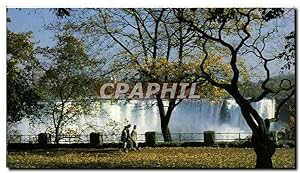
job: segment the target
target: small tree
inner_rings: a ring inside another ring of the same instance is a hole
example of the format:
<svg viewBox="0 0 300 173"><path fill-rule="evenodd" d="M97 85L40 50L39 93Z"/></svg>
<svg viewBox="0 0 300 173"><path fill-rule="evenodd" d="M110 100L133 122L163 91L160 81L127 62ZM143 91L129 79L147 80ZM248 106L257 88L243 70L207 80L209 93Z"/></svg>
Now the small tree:
<svg viewBox="0 0 300 173"><path fill-rule="evenodd" d="M41 53L50 61L50 67L46 70L44 75L41 79L39 84L42 97L43 95L43 100L40 104L44 107L32 120L36 122L42 120L38 123L45 122L51 122L50 126L46 125L49 131L53 133L55 137L55 143L59 143L60 137L64 133L64 128L78 120L80 115L85 115L87 114L92 103L92 97L88 97L92 95L92 85L94 81L93 77L95 74L96 61L88 57L83 44L70 34L64 32L64 34L57 36L57 45L53 48L45 48L41 49Z"/></svg>

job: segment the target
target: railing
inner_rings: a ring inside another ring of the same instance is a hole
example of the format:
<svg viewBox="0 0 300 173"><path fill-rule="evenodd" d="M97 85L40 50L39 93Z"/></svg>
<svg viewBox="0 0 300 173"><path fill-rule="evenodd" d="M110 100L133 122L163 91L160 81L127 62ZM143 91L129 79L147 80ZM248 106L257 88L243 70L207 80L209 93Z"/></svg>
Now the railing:
<svg viewBox="0 0 300 173"><path fill-rule="evenodd" d="M120 140L120 135L114 134L116 135L103 134L103 142L106 143L110 143L119 142ZM145 134L137 134L137 142L145 142Z"/></svg>
<svg viewBox="0 0 300 173"><path fill-rule="evenodd" d="M75 143L77 144L84 143L88 143L90 142L89 135L62 135L58 138L60 138L59 143L62 144L71 144ZM53 137L51 137L51 143L55 143L55 138Z"/></svg>
<svg viewBox="0 0 300 173"><path fill-rule="evenodd" d="M7 137L7 142L10 143L38 143L38 136L36 135L10 135L8 136Z"/></svg>
<svg viewBox="0 0 300 173"><path fill-rule="evenodd" d="M204 140L204 133L171 133L172 141L177 142L203 142ZM222 141L243 141L249 139L250 136L251 138L252 133L215 133L215 139L217 142ZM60 140L59 143L61 144L88 143L90 142L89 135L84 134L82 135L64 135L60 136ZM36 135L9 135L7 138L7 142L10 143L38 143L38 136ZM114 134L116 135L112 135L104 134L103 136L102 134L103 142L104 143L118 143L120 140L120 135ZM138 134L137 138L137 142L145 142L145 134ZM157 133L157 138L158 142L164 142L162 134ZM51 139L51 143L54 143L55 138L52 135Z"/></svg>
<svg viewBox="0 0 300 173"><path fill-rule="evenodd" d="M204 133L171 133L172 141L177 142L203 142L204 140ZM215 140L218 141L242 141L246 140L253 135L251 134L253 133L215 133ZM158 142L163 142L163 136L162 134L158 134Z"/></svg>

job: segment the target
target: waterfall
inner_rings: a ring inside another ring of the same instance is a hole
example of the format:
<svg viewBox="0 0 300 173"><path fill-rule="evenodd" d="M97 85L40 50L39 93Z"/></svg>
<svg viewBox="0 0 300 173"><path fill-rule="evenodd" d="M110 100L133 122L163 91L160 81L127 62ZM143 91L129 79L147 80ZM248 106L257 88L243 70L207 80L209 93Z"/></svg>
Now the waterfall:
<svg viewBox="0 0 300 173"><path fill-rule="evenodd" d="M185 132L197 133L202 132L208 130L213 130L213 131L226 133L231 132L249 132L251 131L246 122L241 114L240 108L236 103L234 99L227 99L220 103L214 103L210 102L198 101L185 100L180 103L175 109L170 123L170 127L173 132ZM275 100L267 99L263 99L262 101L251 104L258 112L263 118L270 118L274 117L275 109Z"/></svg>
<svg viewBox="0 0 300 173"><path fill-rule="evenodd" d="M169 123L169 127L172 133L203 133L203 131L212 130L219 133L238 133L249 132L251 131L241 114L239 107L233 99L227 99L220 103L197 100L184 100L174 109ZM157 105L155 100L133 100L127 103L123 100L113 102L106 100L98 104L109 116L113 120L124 124L127 119L131 125L137 125L137 130L138 134L143 134L148 131L155 131L160 132L160 118ZM259 102L253 103L252 105L264 119L274 117L275 109L275 100L268 99L264 99ZM28 121L24 120L18 127L22 134L28 134ZM105 121L98 119L96 123L105 124ZM39 129L42 133L45 129ZM167 105L167 101L163 102ZM84 121L83 117L80 121Z"/></svg>

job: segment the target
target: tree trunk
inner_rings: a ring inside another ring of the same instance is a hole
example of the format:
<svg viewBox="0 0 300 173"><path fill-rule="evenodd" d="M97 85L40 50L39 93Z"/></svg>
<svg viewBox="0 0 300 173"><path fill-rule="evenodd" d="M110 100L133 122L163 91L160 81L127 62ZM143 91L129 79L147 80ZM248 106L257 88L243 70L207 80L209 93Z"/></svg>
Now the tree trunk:
<svg viewBox="0 0 300 173"><path fill-rule="evenodd" d="M59 139L60 141L59 136L59 128L58 126L55 130L55 142L54 140L55 144L59 144Z"/></svg>
<svg viewBox="0 0 300 173"><path fill-rule="evenodd" d="M157 99L159 111L161 123L161 129L163 136L165 142L171 142L172 140L170 131L168 126L170 119L174 106L169 103L169 106L167 112L165 112L164 107L164 105L161 98L157 96Z"/></svg>
<svg viewBox="0 0 300 173"><path fill-rule="evenodd" d="M273 167L272 162L272 157L275 152L275 140L271 139L269 131L270 123L269 119L267 119L263 120L258 114L256 110L251 106L249 102L244 99L240 94L237 89L233 90L228 91L235 99L238 105L240 106L242 114L253 133L252 138L252 143L254 150L256 154L256 168L271 168Z"/></svg>
<svg viewBox="0 0 300 173"><path fill-rule="evenodd" d="M262 136L253 135L252 140L253 147L256 154L256 168L273 168L272 161L272 157L275 152L275 143L274 141L270 139L270 137L266 135Z"/></svg>
<svg viewBox="0 0 300 173"><path fill-rule="evenodd" d="M165 142L171 142L172 140L170 131L168 125L169 124L162 121L161 122L161 128L163 136Z"/></svg>

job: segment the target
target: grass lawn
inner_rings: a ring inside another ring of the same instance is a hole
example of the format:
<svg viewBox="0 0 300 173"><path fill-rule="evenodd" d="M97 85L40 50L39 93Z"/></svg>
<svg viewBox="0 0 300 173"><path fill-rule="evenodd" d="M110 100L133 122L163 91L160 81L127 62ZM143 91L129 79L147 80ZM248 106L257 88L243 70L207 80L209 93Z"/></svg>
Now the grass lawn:
<svg viewBox="0 0 300 173"><path fill-rule="evenodd" d="M50 150L40 150L24 152L8 152L7 165L10 168L255 168L255 154L253 148L223 148L189 147L162 147L160 148L143 148L136 151L122 152L112 148L104 149L72 149ZM277 149L272 159L274 168L295 168L295 148L289 148L285 149L281 148Z"/></svg>

